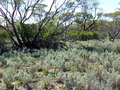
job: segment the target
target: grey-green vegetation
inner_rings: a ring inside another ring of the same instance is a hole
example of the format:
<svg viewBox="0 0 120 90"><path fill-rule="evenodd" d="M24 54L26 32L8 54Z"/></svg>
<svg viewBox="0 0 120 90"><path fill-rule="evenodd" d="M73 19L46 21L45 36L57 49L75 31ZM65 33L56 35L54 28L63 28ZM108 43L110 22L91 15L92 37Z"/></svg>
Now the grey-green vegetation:
<svg viewBox="0 0 120 90"><path fill-rule="evenodd" d="M66 50L62 48L60 48L55 51L51 49L43 49L37 50L30 54L30 50L21 50L23 51L16 50L12 50L8 52L4 53L0 56L0 90L11 90L16 89L25 90L28 88L32 90L38 90L36 89L43 90L59 90L57 89L64 90L74 89L77 90L119 90L120 88L120 41L119 39L114 42L115 43L108 41L110 40L103 39L105 40L94 40L84 41L66 42L68 49Z"/></svg>

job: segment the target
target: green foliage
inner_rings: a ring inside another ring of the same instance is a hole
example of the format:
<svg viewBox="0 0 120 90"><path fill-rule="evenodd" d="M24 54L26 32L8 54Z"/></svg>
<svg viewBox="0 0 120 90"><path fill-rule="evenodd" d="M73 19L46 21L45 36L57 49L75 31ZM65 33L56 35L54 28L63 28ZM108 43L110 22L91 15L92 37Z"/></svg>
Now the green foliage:
<svg viewBox="0 0 120 90"><path fill-rule="evenodd" d="M8 38L9 36L7 32L5 31L1 31L0 34L0 38Z"/></svg>
<svg viewBox="0 0 120 90"><path fill-rule="evenodd" d="M26 71L21 70L15 75L15 79L20 81L24 84L28 84L30 81L32 77L30 73L29 75Z"/></svg>
<svg viewBox="0 0 120 90"><path fill-rule="evenodd" d="M13 82L15 78L14 76L15 74L15 69L11 68L7 68L5 71L5 73L4 71L2 76L4 81L6 85L11 85L11 82Z"/></svg>
<svg viewBox="0 0 120 90"><path fill-rule="evenodd" d="M40 85L43 89L47 89L50 84L48 83L40 83Z"/></svg>
<svg viewBox="0 0 120 90"><path fill-rule="evenodd" d="M119 17L120 15L120 11L115 11L117 12L109 13L104 14L104 16L112 18Z"/></svg>
<svg viewBox="0 0 120 90"><path fill-rule="evenodd" d="M56 37L52 34L58 34L58 36L60 32L59 31L55 31L56 27L54 24L54 22L50 22L49 25L44 28L43 35L43 39L47 40L48 39L54 40L54 37ZM51 28L51 26L52 26L52 27Z"/></svg>
<svg viewBox="0 0 120 90"><path fill-rule="evenodd" d="M75 20L75 22L80 24L84 22L78 18Z"/></svg>
<svg viewBox="0 0 120 90"><path fill-rule="evenodd" d="M48 73L43 71L43 72L38 73L42 76L47 76Z"/></svg>
<svg viewBox="0 0 120 90"><path fill-rule="evenodd" d="M54 30L53 29L46 31L43 35L43 37L46 39L50 39L54 37L52 36L54 32Z"/></svg>
<svg viewBox="0 0 120 90"><path fill-rule="evenodd" d="M69 2L65 5L70 8L71 7L76 3L73 2Z"/></svg>
<svg viewBox="0 0 120 90"><path fill-rule="evenodd" d="M7 32L5 31L1 31L0 34L0 49L3 50L7 50L8 45L6 44L11 42L9 42L9 36Z"/></svg>
<svg viewBox="0 0 120 90"><path fill-rule="evenodd" d="M93 32L83 31L81 31L72 30L67 33L67 34L71 36L74 35L97 35L97 32Z"/></svg>
<svg viewBox="0 0 120 90"><path fill-rule="evenodd" d="M84 40L97 39L99 38L99 33L98 32L94 32L82 31L70 30L72 31L67 32L68 38L70 37L71 39Z"/></svg>
<svg viewBox="0 0 120 90"><path fill-rule="evenodd" d="M21 36L25 39L29 39L34 37L34 36L37 32L36 28L37 30L37 25L33 24L22 24L24 25L20 26L18 24L17 29Z"/></svg>

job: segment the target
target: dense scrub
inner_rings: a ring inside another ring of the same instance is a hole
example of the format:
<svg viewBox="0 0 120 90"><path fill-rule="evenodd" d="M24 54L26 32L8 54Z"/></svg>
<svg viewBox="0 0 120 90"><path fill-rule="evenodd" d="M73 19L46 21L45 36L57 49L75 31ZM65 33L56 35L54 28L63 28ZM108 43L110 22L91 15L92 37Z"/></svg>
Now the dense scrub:
<svg viewBox="0 0 120 90"><path fill-rule="evenodd" d="M95 40L88 40L90 41L86 41L66 42L66 43L68 47L68 50L67 50L60 48L55 51L51 49L43 49L31 51L31 50L16 51L14 50L7 52L3 53L0 57L0 90L11 90L15 89L22 90L74 90L119 90L120 88L120 45L120 40L116 40L114 43L107 40L103 40L99 41Z"/></svg>

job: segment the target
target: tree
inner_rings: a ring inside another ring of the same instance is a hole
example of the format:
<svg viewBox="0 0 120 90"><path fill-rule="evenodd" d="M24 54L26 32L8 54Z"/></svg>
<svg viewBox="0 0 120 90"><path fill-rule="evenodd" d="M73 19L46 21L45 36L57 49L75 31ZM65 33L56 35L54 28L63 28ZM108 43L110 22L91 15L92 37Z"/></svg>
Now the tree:
<svg viewBox="0 0 120 90"><path fill-rule="evenodd" d="M120 11L117 11L113 13L107 13L103 15L108 18L109 18L109 21L106 26L107 27L108 37L109 35L109 40L113 42L118 35L119 35L120 31Z"/></svg>
<svg viewBox="0 0 120 90"><path fill-rule="evenodd" d="M95 25L97 21L102 15L102 13L99 13L98 8L98 4L99 6L98 2L94 2L90 0L86 0L88 1L83 1L81 9L81 12L76 13L76 17L74 18L76 18L75 22L77 23L77 29L83 31L90 31L94 29L95 28L94 24Z"/></svg>
<svg viewBox="0 0 120 90"><path fill-rule="evenodd" d="M50 45L51 44L49 41L49 43L44 40L44 34L43 34L45 26L48 25L50 25L50 23L54 23L55 26L54 31L52 34L52 36L58 35L66 30L73 21L66 23L75 15L70 13L74 13L77 7L81 5L81 0L77 0L73 2L77 4L71 4L73 3L72 0L64 0L60 5L59 2L56 0L52 0L52 2L48 10L44 9L47 5L43 4L43 0L1 0L0 3L0 15L4 20L5 22L0 25L1 29L2 28L9 34L10 38L17 47L21 48L25 47L32 48L37 48L46 47ZM32 26L25 23L30 22L32 17L34 17L34 22L36 17L37 18L38 16L38 20L36 23L38 24L32 25ZM66 15L61 16L59 16L66 12L67 12L69 16L69 17L64 16ZM63 26L65 27L58 32L60 33L56 33L56 31ZM34 33L32 36L29 34ZM54 7L54 11L53 9ZM72 15L69 15L70 14ZM30 35L27 35L28 34Z"/></svg>

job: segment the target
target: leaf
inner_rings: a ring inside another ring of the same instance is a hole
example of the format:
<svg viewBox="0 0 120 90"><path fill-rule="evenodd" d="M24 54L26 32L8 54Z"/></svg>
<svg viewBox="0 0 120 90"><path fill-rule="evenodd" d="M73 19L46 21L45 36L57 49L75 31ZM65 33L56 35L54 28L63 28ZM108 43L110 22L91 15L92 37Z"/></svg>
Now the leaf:
<svg viewBox="0 0 120 90"><path fill-rule="evenodd" d="M83 23L83 21L77 18L75 21L75 22L81 24L79 23Z"/></svg>
<svg viewBox="0 0 120 90"><path fill-rule="evenodd" d="M68 7L72 7L74 4L74 2L69 2L65 5Z"/></svg>

